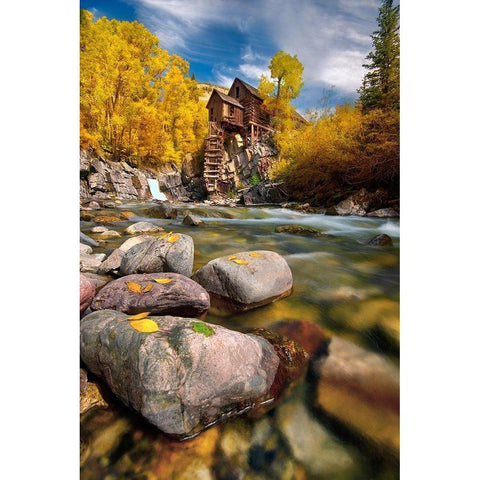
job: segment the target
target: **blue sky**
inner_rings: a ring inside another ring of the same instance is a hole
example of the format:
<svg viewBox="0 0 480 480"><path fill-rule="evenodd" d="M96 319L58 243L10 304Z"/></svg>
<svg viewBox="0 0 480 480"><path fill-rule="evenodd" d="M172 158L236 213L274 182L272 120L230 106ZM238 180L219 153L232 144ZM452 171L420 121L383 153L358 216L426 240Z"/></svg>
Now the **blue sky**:
<svg viewBox="0 0 480 480"><path fill-rule="evenodd" d="M294 102L299 111L322 106L326 91L330 91L328 105L354 100L364 73L362 64L371 48L370 34L376 29L376 20L380 0L81 0L80 7L92 11L97 19L104 16L121 20L137 20L158 36L162 47L188 60L197 80L228 86L236 75L257 87L261 73L268 73L268 63L277 50L283 50L291 54L296 54L304 66L304 86L299 96Z"/></svg>

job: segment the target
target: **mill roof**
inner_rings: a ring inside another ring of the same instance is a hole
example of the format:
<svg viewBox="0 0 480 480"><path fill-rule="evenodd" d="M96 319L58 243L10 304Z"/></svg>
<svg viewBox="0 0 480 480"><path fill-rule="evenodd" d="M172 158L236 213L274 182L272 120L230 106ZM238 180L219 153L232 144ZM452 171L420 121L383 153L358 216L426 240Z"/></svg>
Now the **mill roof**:
<svg viewBox="0 0 480 480"><path fill-rule="evenodd" d="M214 92L218 94L222 100L226 102L234 105L240 108L244 109L244 108L236 99L225 94L216 89L214 89L212 93L213 94Z"/></svg>

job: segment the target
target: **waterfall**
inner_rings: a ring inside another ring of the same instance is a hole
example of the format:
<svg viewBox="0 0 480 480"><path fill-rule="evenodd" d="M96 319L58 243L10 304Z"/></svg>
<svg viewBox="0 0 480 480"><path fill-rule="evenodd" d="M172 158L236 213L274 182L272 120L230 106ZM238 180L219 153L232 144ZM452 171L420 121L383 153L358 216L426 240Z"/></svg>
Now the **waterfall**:
<svg viewBox="0 0 480 480"><path fill-rule="evenodd" d="M158 181L157 179L153 179L147 178L147 179L151 193L154 199L163 200L167 200L167 198L164 193L160 192L159 188Z"/></svg>

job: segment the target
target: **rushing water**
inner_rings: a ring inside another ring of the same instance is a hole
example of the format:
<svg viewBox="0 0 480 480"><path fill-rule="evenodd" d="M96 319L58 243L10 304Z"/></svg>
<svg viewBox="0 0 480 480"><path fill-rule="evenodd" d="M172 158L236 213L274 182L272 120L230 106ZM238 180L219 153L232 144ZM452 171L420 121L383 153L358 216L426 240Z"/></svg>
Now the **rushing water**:
<svg viewBox="0 0 480 480"><path fill-rule="evenodd" d="M205 321L237 329L245 327L267 327L280 320L305 320L316 323L329 334L339 336L373 352L380 354L398 365L399 343L399 220L395 219L326 216L322 214L304 214L297 211L275 207L234 208L199 205L181 205L177 220L145 218L139 210L154 204L130 202L121 205L108 213L131 211L135 216L108 227L123 234L122 238L107 239L94 251L105 252L118 246L129 237L122 232L131 223L142 220L164 226L166 230L185 233L193 237L195 245L195 270L214 258L247 250L273 250L285 257L293 273L294 287L292 295L273 304L229 317L217 317L209 313ZM196 440L179 444L168 440L120 406L112 411L93 409L82 418L82 435L85 451L81 478L139 478L299 479L303 478L360 479L398 479L398 456L367 445L357 436L331 423L311 408L312 380L307 375L307 380L296 388L284 402L261 419L240 418L202 433ZM274 232L276 227L291 224L313 227L322 231L328 237L316 237ZM378 233L387 233L393 240L393 247L372 247L364 244ZM205 223L197 228L181 224L186 209L200 216ZM332 458L340 459L347 453L354 466L332 468ZM324 428L328 431L337 450L331 445L316 445ZM90 232L93 222L81 222L81 231L95 238Z"/></svg>

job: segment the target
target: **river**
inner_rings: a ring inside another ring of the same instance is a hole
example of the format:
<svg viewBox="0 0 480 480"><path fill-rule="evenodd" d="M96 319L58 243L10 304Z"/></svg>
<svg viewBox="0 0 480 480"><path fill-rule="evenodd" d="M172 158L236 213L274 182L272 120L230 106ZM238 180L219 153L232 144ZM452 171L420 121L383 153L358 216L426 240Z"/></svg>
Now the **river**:
<svg viewBox="0 0 480 480"><path fill-rule="evenodd" d="M135 216L108 227L122 234L121 238L106 239L94 252L105 252L118 246L128 238L122 231L131 223L142 220L164 226L165 230L188 234L193 237L195 246L194 271L214 258L247 250L272 250L285 257L293 273L294 286L292 295L273 304L228 317L218 317L208 312L205 321L224 325L229 328L266 327L280 320L305 320L318 324L326 333L349 341L397 365L399 361L399 219L326 216L322 214L307 214L279 207L224 207L186 204L178 206L179 214L176 220L147 218L139 213L141 209L156 204L152 203L125 202L109 212L130 211ZM332 423L311 407L312 379L308 376L281 404L260 419L239 418L208 430L189 442L178 443L169 440L119 405L112 410L93 409L82 417L82 479L152 478L285 479L398 479L398 453L364 444L363 439ZM275 232L276 227L293 224L316 228L328 236L319 237ZM380 233L388 234L393 239L393 246L375 247L365 245L366 241ZM204 224L198 227L186 226L181 223L186 209L202 217ZM96 223L81 221L81 230L96 239L89 231ZM319 438L325 438L325 444L318 446ZM339 462L343 458L349 458L348 462Z"/></svg>

